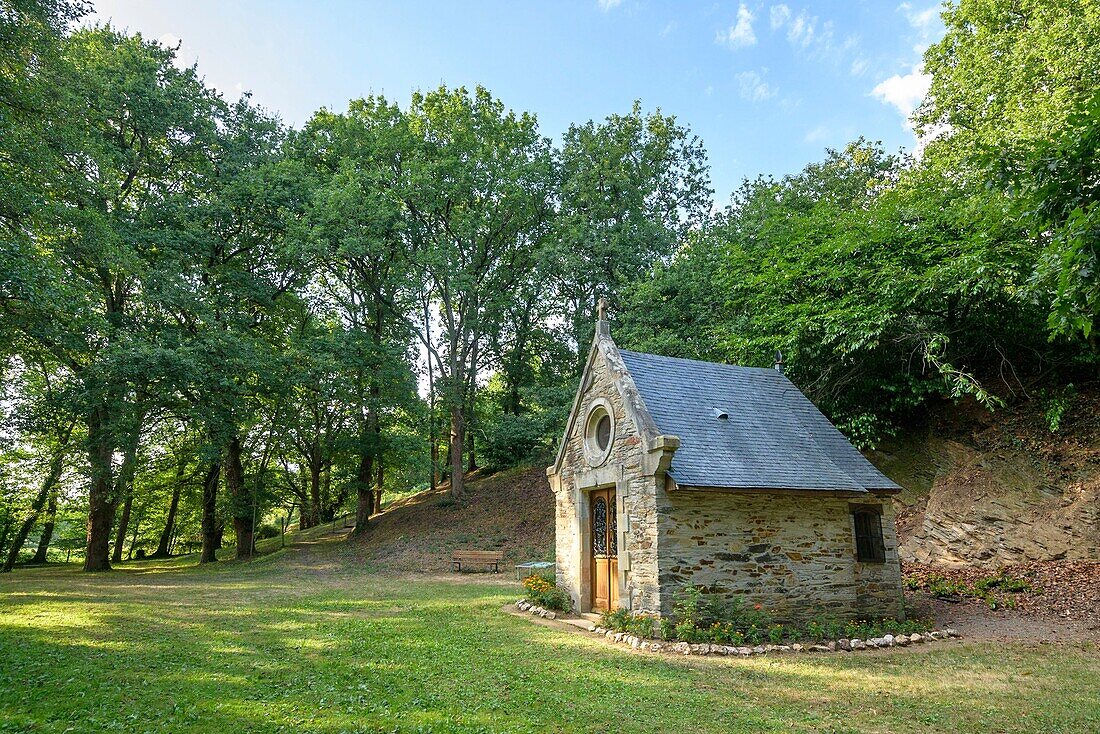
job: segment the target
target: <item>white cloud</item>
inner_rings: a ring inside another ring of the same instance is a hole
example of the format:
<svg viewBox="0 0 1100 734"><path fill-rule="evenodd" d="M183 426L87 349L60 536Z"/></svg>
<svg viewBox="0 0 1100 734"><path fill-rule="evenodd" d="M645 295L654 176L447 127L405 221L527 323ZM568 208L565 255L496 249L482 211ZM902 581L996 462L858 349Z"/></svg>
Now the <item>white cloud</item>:
<svg viewBox="0 0 1100 734"><path fill-rule="evenodd" d="M785 4L773 5L770 9L770 25L772 30L776 30L784 26L791 16L790 8Z"/></svg>
<svg viewBox="0 0 1100 734"><path fill-rule="evenodd" d="M815 28L817 17L810 17L804 10L799 15L791 20L788 25L787 36L789 42L793 44L804 48L810 45L814 38Z"/></svg>
<svg viewBox="0 0 1100 734"><path fill-rule="evenodd" d="M736 75L739 87L740 95L743 99L754 102L766 100L776 96L778 89L764 80L763 76L767 73L767 69L762 69L760 74L754 71L743 72Z"/></svg>
<svg viewBox="0 0 1100 734"><path fill-rule="evenodd" d="M853 76L862 76L868 69L870 62L865 57L860 57L852 61L849 72Z"/></svg>
<svg viewBox="0 0 1100 734"><path fill-rule="evenodd" d="M752 26L754 15L743 2L738 9L736 24L725 31L719 31L715 40L735 49L754 45L757 39Z"/></svg>
<svg viewBox="0 0 1100 734"><path fill-rule="evenodd" d="M677 29L678 25L675 21L671 21L665 25L659 34L662 37L667 37Z"/></svg>
<svg viewBox="0 0 1100 734"><path fill-rule="evenodd" d="M871 94L879 100L896 108L905 119L905 125L907 129L912 129L909 120L915 110L927 93L931 80L931 75L923 73L923 66L919 64L912 68L908 74L902 75L895 75L881 82L873 88Z"/></svg>
<svg viewBox="0 0 1100 734"><path fill-rule="evenodd" d="M160 44L175 51L174 65L181 70L185 70L197 64L198 59L196 53L192 47L183 43L179 37L171 33L164 33L157 40Z"/></svg>
<svg viewBox="0 0 1100 734"><path fill-rule="evenodd" d="M897 9L904 13L911 26L921 32L922 35L929 35L934 31L940 17L940 9L938 5L934 5L922 10L914 10L911 4L907 2L903 2Z"/></svg>
<svg viewBox="0 0 1100 734"><path fill-rule="evenodd" d="M819 125L806 133L803 140L807 143L819 143L831 137L832 133L831 129L824 125Z"/></svg>
<svg viewBox="0 0 1100 734"><path fill-rule="evenodd" d="M931 81L931 76L924 73L922 65L917 65L906 75L895 75L879 83L872 91L872 95L885 103L892 105L903 115L908 118L916 108L927 92Z"/></svg>
<svg viewBox="0 0 1100 734"><path fill-rule="evenodd" d="M598 0L598 5L601 10L606 13L622 4L622 0Z"/></svg>

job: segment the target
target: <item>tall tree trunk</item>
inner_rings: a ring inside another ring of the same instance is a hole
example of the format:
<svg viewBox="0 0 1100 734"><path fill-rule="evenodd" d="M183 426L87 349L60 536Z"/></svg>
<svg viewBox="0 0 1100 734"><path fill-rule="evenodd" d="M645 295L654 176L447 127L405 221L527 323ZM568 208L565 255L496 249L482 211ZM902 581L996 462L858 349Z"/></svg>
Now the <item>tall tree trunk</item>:
<svg viewBox="0 0 1100 734"><path fill-rule="evenodd" d="M127 553L127 560L133 559L134 550L138 537L144 515L145 505L140 505L137 517L134 523L130 541Z"/></svg>
<svg viewBox="0 0 1100 734"><path fill-rule="evenodd" d="M334 498L331 491L331 464L325 464L322 469L324 476L322 499L322 521L329 522L333 520L339 505L338 498Z"/></svg>
<svg viewBox="0 0 1100 734"><path fill-rule="evenodd" d="M109 552L110 536L116 506L111 468L114 450L106 422L107 410L106 405L99 405L92 409L87 419L88 439L88 456L90 467L89 505L85 559L83 569L89 572L110 570Z"/></svg>
<svg viewBox="0 0 1100 734"><path fill-rule="evenodd" d="M31 562L37 564L45 564L47 560L48 549L51 542L56 520L57 504L57 490L50 493L43 529L41 534L36 552Z"/></svg>
<svg viewBox="0 0 1100 734"><path fill-rule="evenodd" d="M450 493L453 498L460 498L464 492L464 480L463 451L465 440L465 427L463 406L461 401L456 401L452 404L451 411L450 454L451 472L451 482Z"/></svg>
<svg viewBox="0 0 1100 734"><path fill-rule="evenodd" d="M145 414L140 413L132 427L132 433L128 438L128 442L124 449L124 457L117 476L114 494L116 503L125 497L123 512L118 525L115 544L112 555L112 562L122 562L122 550L130 520L133 501L134 477L136 470L136 456L140 440L140 434Z"/></svg>
<svg viewBox="0 0 1100 734"><path fill-rule="evenodd" d="M426 352L426 358L428 375L429 399L429 440L431 465L430 488L433 492L437 487L437 479L439 471L439 448L436 433L436 396L432 358L432 353L429 348ZM423 321L427 344L432 342L428 301L424 301Z"/></svg>
<svg viewBox="0 0 1100 734"><path fill-rule="evenodd" d="M6 547L6 542L11 529L12 523L9 518L11 516L5 516L5 520L1 526L0 524L0 552L1 554Z"/></svg>
<svg viewBox="0 0 1100 734"><path fill-rule="evenodd" d="M310 527L314 527L320 524L322 520L321 513L322 502L321 495L321 474L322 468L319 462L311 461L310 466L310 510L311 518Z"/></svg>
<svg viewBox="0 0 1100 734"><path fill-rule="evenodd" d="M51 524L53 515L57 510L56 488L57 482L61 481L65 457L64 448L69 436L70 426L69 431L65 431L60 446L58 446L50 460L50 466L40 488L31 503L31 513L23 519L23 523L16 532L0 573L6 573L14 568L24 544L32 529L48 498L53 508L51 515Z"/></svg>
<svg viewBox="0 0 1100 734"><path fill-rule="evenodd" d="M384 483L384 465L383 456L380 452L377 463L377 477L376 490L374 493L374 514L381 513L382 496Z"/></svg>
<svg viewBox="0 0 1100 734"><path fill-rule="evenodd" d="M122 561L122 554L131 514L133 499L133 492L127 493L122 511L116 531L115 542L111 558L111 563L118 563Z"/></svg>
<svg viewBox="0 0 1100 734"><path fill-rule="evenodd" d="M225 461L226 485L233 506L233 524L236 542L236 555L237 559L253 557L254 549L254 528L255 498L248 490L245 485L242 458L242 449L239 437L234 435L227 448Z"/></svg>
<svg viewBox="0 0 1100 734"><path fill-rule="evenodd" d="M202 535L202 545L200 563L210 563L216 561L216 549L220 547L220 537L216 515L217 493L221 470L221 463L216 461L209 465L203 484L201 529Z"/></svg>
<svg viewBox="0 0 1100 734"><path fill-rule="evenodd" d="M176 478L164 528L161 533L157 549L150 557L157 558L170 558L170 544L175 527L175 522L179 504L186 465L186 461L180 461L177 466Z"/></svg>
<svg viewBox="0 0 1100 734"><path fill-rule="evenodd" d="M474 426L476 418L474 407L472 399L465 412L467 420L465 428L467 452L467 472L474 472L477 468L475 441L475 433Z"/></svg>
<svg viewBox="0 0 1100 734"><path fill-rule="evenodd" d="M111 463L115 452L109 429L105 424L107 409L104 404L94 409L88 423L89 457L92 468L92 481L89 492L89 510L87 530L87 542L84 571L102 571L111 569L109 558L111 532L118 499L132 491L138 448L144 416L144 412L138 412L129 428L130 432L123 450L123 459L116 475L112 478Z"/></svg>
<svg viewBox="0 0 1100 734"><path fill-rule="evenodd" d="M363 441L361 447L356 479L357 495L356 522L352 534L358 536L365 534L368 528L374 504L372 488L373 460L373 453Z"/></svg>

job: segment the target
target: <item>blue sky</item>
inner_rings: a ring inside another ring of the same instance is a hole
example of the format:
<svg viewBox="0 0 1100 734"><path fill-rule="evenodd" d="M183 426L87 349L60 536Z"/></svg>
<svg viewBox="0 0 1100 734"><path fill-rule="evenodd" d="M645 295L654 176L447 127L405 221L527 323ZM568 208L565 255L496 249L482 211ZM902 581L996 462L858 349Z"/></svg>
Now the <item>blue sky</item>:
<svg viewBox="0 0 1100 734"><path fill-rule="evenodd" d="M405 104L414 89L483 84L511 108L536 113L543 133L557 140L569 124L629 110L633 100L674 115L702 138L708 151L717 203L724 204L745 175L790 173L861 134L892 149L915 146L905 119L928 85L919 65L921 51L943 33L936 2L717 2L697 3L644 0L583 0L579 2L305 2L190 0L98 0L92 19L181 46L180 57L229 98L250 89L255 100L297 127L318 108L343 109L349 99L379 93Z"/></svg>

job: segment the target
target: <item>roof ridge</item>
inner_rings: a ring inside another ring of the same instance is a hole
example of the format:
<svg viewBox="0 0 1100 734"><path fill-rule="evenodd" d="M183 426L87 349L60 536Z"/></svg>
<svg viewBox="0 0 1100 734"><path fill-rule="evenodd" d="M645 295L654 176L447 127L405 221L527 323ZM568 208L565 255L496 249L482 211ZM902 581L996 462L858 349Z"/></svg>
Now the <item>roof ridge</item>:
<svg viewBox="0 0 1100 734"><path fill-rule="evenodd" d="M662 360L684 362L747 370L759 370L769 372L775 372L774 367L757 367L745 365L735 364L683 357L674 357L646 352L642 352L619 348L620 353L624 353L636 356L645 357L653 357Z"/></svg>

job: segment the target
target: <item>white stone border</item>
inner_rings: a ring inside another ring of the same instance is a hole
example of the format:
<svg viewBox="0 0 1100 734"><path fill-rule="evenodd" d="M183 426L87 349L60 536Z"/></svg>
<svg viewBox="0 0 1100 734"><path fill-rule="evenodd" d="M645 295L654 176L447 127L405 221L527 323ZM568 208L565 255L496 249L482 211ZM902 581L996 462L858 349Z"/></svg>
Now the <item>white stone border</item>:
<svg viewBox="0 0 1100 734"><path fill-rule="evenodd" d="M519 611L526 611L533 615L553 620L557 618L557 612L552 611L533 604L525 599L521 599L514 604Z"/></svg>
<svg viewBox="0 0 1100 734"><path fill-rule="evenodd" d="M668 642L663 640L642 638L591 624L587 630L614 643L629 645L633 649L655 652L663 651L688 655L718 655L746 657L765 654L850 652L869 649L881 649L914 645L961 637L960 633L953 627L935 631L894 636L890 634L866 640L855 639L841 639L821 644L804 645L800 644L782 645L733 646L705 643ZM557 618L557 613L532 604L524 599L514 604L518 610L552 620Z"/></svg>

